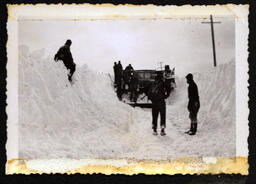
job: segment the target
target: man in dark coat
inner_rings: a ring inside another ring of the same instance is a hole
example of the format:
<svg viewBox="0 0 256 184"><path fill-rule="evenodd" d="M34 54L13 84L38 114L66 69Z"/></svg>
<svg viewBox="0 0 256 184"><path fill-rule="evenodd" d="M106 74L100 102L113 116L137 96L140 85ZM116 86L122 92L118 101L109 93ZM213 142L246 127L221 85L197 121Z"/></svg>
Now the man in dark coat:
<svg viewBox="0 0 256 184"><path fill-rule="evenodd" d="M114 73L114 83L116 86L117 81L117 77L118 67L116 62L114 62L114 67L113 65Z"/></svg>
<svg viewBox="0 0 256 184"><path fill-rule="evenodd" d="M168 97L172 91L176 88L175 77L174 79L175 73L175 68L174 68L171 70L169 66L170 65L165 65L164 75L165 83L167 90Z"/></svg>
<svg viewBox="0 0 256 184"><path fill-rule="evenodd" d="M123 68L121 62L122 61L118 61L117 67L118 75L120 75L118 74L122 75Z"/></svg>
<svg viewBox="0 0 256 184"><path fill-rule="evenodd" d="M189 84L188 89L188 96L189 100L188 105L189 117L191 121L191 125L190 130L185 133L188 133L190 135L195 135L197 131L197 114L199 110L200 106L199 96L198 92L198 88L196 84L193 79L193 75L190 73L186 76L187 82Z"/></svg>
<svg viewBox="0 0 256 184"><path fill-rule="evenodd" d="M154 82L151 86L149 90L148 95L149 98L152 102L152 124L153 134L156 135L157 135L157 121L159 113L160 115L160 119L161 119L160 123L161 129L161 136L166 135L165 131L166 125L166 106L165 99L168 97L165 85L163 80L163 76L161 72L158 72Z"/></svg>
<svg viewBox="0 0 256 184"><path fill-rule="evenodd" d="M116 81L117 91L117 95L120 101L121 99L122 101L122 91L123 75L123 69L122 65L120 61L119 60L117 66Z"/></svg>
<svg viewBox="0 0 256 184"><path fill-rule="evenodd" d="M172 88L171 89L171 85L172 79L171 81L172 77L171 72L172 72L169 67L169 65L165 65L164 75L165 83L167 90L167 94L170 95Z"/></svg>
<svg viewBox="0 0 256 184"><path fill-rule="evenodd" d="M130 91L129 87L130 88L131 77L129 73L130 72L125 69L123 72L123 77L124 85L124 89L127 90L129 89Z"/></svg>
<svg viewBox="0 0 256 184"><path fill-rule="evenodd" d="M130 63L126 68L125 66L125 69L123 73L123 76L125 88L126 90L130 90L130 87L131 77L133 73L133 68Z"/></svg>
<svg viewBox="0 0 256 184"><path fill-rule="evenodd" d="M130 100L131 102L135 102L136 104L138 93L138 89L139 85L138 87L139 83L137 77L136 78L134 74L132 74L130 84Z"/></svg>
<svg viewBox="0 0 256 184"><path fill-rule="evenodd" d="M116 66L116 80L118 84L122 79L123 75L123 69L122 65L120 61L118 61L118 64Z"/></svg>
<svg viewBox="0 0 256 184"><path fill-rule="evenodd" d="M131 75L131 74L134 70L131 64L130 64L125 68L125 72L126 70L129 74L130 77Z"/></svg>
<svg viewBox="0 0 256 184"><path fill-rule="evenodd" d="M68 77L69 81L72 81L72 76L74 73L76 69L76 65L73 61L73 59L70 49L71 44L72 44L71 40L67 40L64 46L61 47L55 55L54 59L57 63L58 60L62 60L64 64L67 69L70 69L70 74L69 72Z"/></svg>

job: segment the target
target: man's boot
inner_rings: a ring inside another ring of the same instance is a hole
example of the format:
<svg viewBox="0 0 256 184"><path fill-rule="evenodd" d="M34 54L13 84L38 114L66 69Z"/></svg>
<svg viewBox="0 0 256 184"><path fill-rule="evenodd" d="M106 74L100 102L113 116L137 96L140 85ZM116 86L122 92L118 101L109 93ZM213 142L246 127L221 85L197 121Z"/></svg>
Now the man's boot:
<svg viewBox="0 0 256 184"><path fill-rule="evenodd" d="M190 128L191 129L187 131L184 133L190 134L188 133L192 132L192 127L193 123L191 122L190 126L191 124Z"/></svg>
<svg viewBox="0 0 256 184"><path fill-rule="evenodd" d="M72 81L72 77L69 73L68 75L68 79L71 83Z"/></svg>
<svg viewBox="0 0 256 184"><path fill-rule="evenodd" d="M197 122L196 120L194 127L194 131L196 134L197 130Z"/></svg>
<svg viewBox="0 0 256 184"><path fill-rule="evenodd" d="M157 135L157 130L155 129L153 129L153 135Z"/></svg>
<svg viewBox="0 0 256 184"><path fill-rule="evenodd" d="M194 121L192 124L192 131L188 134L191 135L195 135L197 131L197 121Z"/></svg>
<svg viewBox="0 0 256 184"><path fill-rule="evenodd" d="M163 127L161 130L161 136L162 136L166 135L165 130Z"/></svg>

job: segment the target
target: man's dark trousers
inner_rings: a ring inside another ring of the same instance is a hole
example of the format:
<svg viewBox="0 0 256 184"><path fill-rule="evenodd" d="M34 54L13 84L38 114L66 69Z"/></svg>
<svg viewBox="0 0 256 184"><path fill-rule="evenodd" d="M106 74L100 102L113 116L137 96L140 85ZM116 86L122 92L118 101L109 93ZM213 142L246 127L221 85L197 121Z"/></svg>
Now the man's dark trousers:
<svg viewBox="0 0 256 184"><path fill-rule="evenodd" d="M156 130L157 128L157 124L158 116L160 113L160 122L161 128L165 128L166 126L166 105L164 100L163 102L153 103L152 106L152 126L153 130Z"/></svg>

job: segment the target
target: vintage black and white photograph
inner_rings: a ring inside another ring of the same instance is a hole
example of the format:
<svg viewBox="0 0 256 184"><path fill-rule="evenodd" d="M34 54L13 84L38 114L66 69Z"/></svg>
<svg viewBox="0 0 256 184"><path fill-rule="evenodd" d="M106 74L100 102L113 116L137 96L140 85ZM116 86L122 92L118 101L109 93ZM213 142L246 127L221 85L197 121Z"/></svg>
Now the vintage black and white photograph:
<svg viewBox="0 0 256 184"><path fill-rule="evenodd" d="M232 158L237 156L237 112L237 90L237 81L236 24L235 15L223 16L210 13L201 18L185 17L165 19L111 19L79 20L40 20L20 19L17 24L18 48L18 157L25 159L110 159L167 160L181 158L219 157L224 158Z"/></svg>

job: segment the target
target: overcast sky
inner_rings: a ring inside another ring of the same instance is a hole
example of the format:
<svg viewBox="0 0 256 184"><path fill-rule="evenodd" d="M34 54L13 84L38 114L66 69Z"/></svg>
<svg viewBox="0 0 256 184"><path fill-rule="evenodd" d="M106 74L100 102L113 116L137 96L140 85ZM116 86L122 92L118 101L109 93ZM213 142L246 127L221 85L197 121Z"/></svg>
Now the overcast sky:
<svg viewBox="0 0 256 184"><path fill-rule="evenodd" d="M207 69L213 67L213 61L212 44L210 24L202 24L201 22L207 20L183 20L168 19L164 20L109 20L65 21L19 21L19 45L25 45L29 47L31 51L44 48L46 52L46 56L48 55L53 58L59 47L63 45L67 39L72 39L71 51L75 62L79 65L87 64L91 69L106 73L113 73L113 62L120 60L125 68L129 63L136 69L154 69L159 67L159 62L163 62L163 65L168 64L172 67L176 67L176 74L180 75L184 75L189 72L199 72ZM221 21L221 24L214 24L217 57L217 64L225 63L235 58L235 22L234 18L215 18L214 21Z"/></svg>

